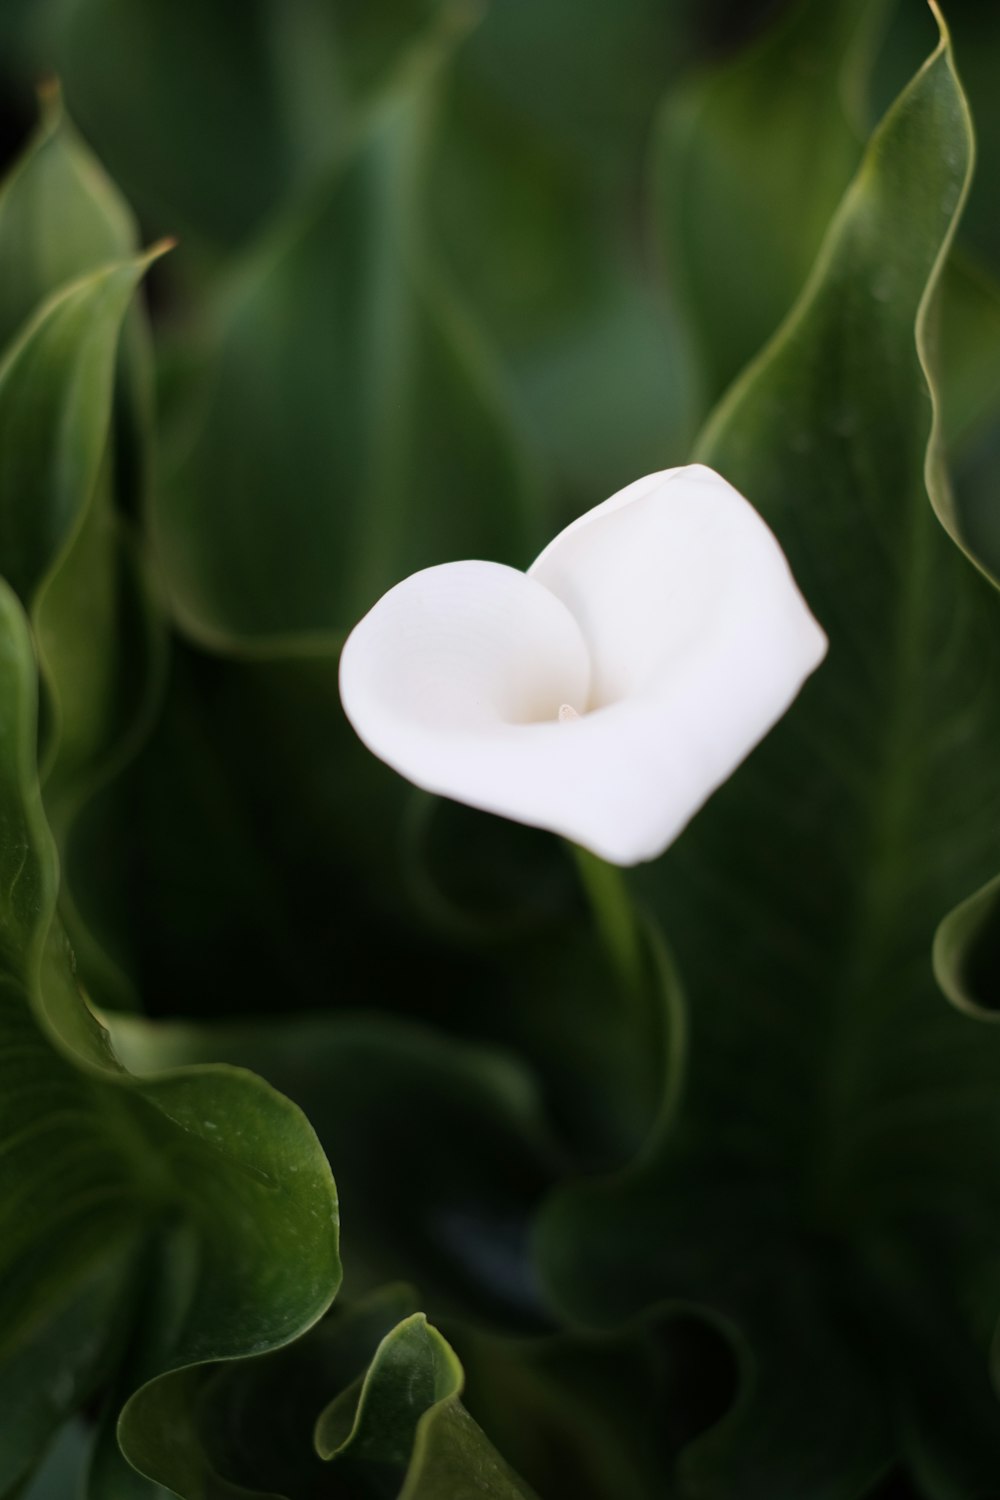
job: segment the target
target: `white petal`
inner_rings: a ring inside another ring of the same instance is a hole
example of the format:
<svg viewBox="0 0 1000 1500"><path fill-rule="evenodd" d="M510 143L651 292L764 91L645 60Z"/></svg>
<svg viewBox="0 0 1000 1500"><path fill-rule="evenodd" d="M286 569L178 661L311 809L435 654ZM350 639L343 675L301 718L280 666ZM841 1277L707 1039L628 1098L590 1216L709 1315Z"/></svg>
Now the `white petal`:
<svg viewBox="0 0 1000 1500"><path fill-rule="evenodd" d="M565 602L580 624L591 654L592 684L588 727L621 722L623 736L636 738L616 754L608 744L604 751L630 782L610 799L603 851L618 847L617 862L628 863L659 854L785 711L826 652L826 638L805 604L774 536L750 504L713 470L697 465L668 471L632 485L566 528L540 556L528 572Z"/></svg>
<svg viewBox="0 0 1000 1500"><path fill-rule="evenodd" d="M551 551L562 544L565 539L597 518L618 510L657 490L674 475L688 473L698 465L685 468L677 467L655 472L632 482L573 521L549 543L528 571L532 572L541 566Z"/></svg>
<svg viewBox="0 0 1000 1500"><path fill-rule="evenodd" d="M340 691L344 708L357 733L375 754L420 786L516 818L538 821L533 813L545 793L531 784L520 787L525 768L506 761L508 738L515 744L531 729L556 724L565 705L582 712L590 693L588 653L575 619L552 593L517 570L492 563L470 560L429 568L403 581L380 599L349 636L340 661Z"/></svg>
<svg viewBox="0 0 1000 1500"><path fill-rule="evenodd" d="M525 575L491 563L469 562L428 569L390 590L351 634L341 660L341 695L350 720L369 748L417 785L480 808L558 832L620 865L656 857L780 716L826 650L825 638L803 602L776 541L749 504L711 470L694 467L649 476L615 495L562 532Z"/></svg>

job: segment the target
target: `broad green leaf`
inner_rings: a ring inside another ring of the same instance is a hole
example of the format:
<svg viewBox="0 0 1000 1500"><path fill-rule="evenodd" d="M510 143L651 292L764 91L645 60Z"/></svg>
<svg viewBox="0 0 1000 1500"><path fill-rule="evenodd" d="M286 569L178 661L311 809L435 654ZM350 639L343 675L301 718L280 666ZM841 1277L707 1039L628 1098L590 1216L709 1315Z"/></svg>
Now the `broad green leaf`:
<svg viewBox="0 0 1000 1500"><path fill-rule="evenodd" d="M997 53L996 30L990 25L991 17L973 0L957 0L949 9L949 16L962 64L963 83L971 102L981 158L984 169L972 188L963 227L963 235L987 260L994 276L1000 275L1000 227L997 223L991 183L992 167L1000 147L1000 107L995 88L995 73Z"/></svg>
<svg viewBox="0 0 1000 1500"><path fill-rule="evenodd" d="M340 117L335 34L331 19L315 6L294 3L271 14L268 5L224 3L211 8L154 0L138 9L121 0L44 0L35 17L29 45L37 67L62 76L71 108L144 218L164 232L194 235L196 242L233 244L260 223L300 170L337 149ZM295 34L296 25L304 32L301 56ZM308 138L300 123L312 112Z"/></svg>
<svg viewBox="0 0 1000 1500"><path fill-rule="evenodd" d="M341 62L348 91L353 101L359 103L382 85L413 47L419 48L442 22L463 29L479 21L485 8L476 0L389 0L374 8L362 0L342 0L337 12L337 32L341 47Z"/></svg>
<svg viewBox="0 0 1000 1500"><path fill-rule="evenodd" d="M220 1493L285 1494L300 1500L323 1500L331 1494L395 1496L400 1489L422 1411L436 1396L447 1398L462 1378L450 1350L417 1312L420 1303L413 1289L395 1284L356 1301L340 1299L329 1315L299 1340L273 1354L190 1372L192 1424L184 1428L184 1441L202 1450L208 1476ZM732 1380L718 1337L696 1322L671 1316L610 1336L558 1334L535 1339L506 1338L453 1322L446 1328L468 1377L462 1401L479 1427L542 1495L597 1500L610 1496L641 1500L659 1487L685 1437L705 1426L724 1404ZM485 1449L482 1434L471 1428L473 1467ZM456 1474L453 1487L462 1494L470 1475ZM160 1420L169 1421L172 1412L163 1405Z"/></svg>
<svg viewBox="0 0 1000 1500"><path fill-rule="evenodd" d="M3 1072L3 1195L0 1397L7 1416L0 1441L0 1491L5 1493L29 1471L51 1431L89 1394L116 1353L138 1228L136 1206L122 1190L123 1164L111 1143L108 1117L94 1108L90 1080L52 1047L33 1010L33 997L52 914L55 881L51 849L46 847L34 765L34 663L23 615L5 585L0 590L0 688L4 733L0 741L0 803L3 917L0 945L0 1066Z"/></svg>
<svg viewBox="0 0 1000 1500"><path fill-rule="evenodd" d="M1000 271L1000 225L997 220L992 183L992 166L1000 150L1000 104L996 89L997 40L993 13L976 0L949 0L947 18L961 68L962 85L970 103L982 168L972 185L961 226L960 245L975 255L995 277ZM926 51L927 16L921 4L895 3L874 78L875 95L887 103L896 91L900 67L915 68Z"/></svg>
<svg viewBox="0 0 1000 1500"><path fill-rule="evenodd" d="M108 437L115 360L122 319L147 262L129 259L81 279L46 303L9 351L0 368L0 556L6 578L30 608L41 585L86 512L98 481Z"/></svg>
<svg viewBox="0 0 1000 1500"><path fill-rule="evenodd" d="M208 8L188 0L149 0L138 10L126 0L36 0L21 30L21 47L34 73L56 72L63 78L71 108L147 223L158 233L179 234L193 249L192 261L207 261L241 243L263 225L287 196L335 160L360 109L446 6L439 0L381 0L377 7L339 0L335 7L318 0L289 0L277 6L266 0L225 0ZM191 268L183 262L172 271L183 280Z"/></svg>
<svg viewBox="0 0 1000 1500"><path fill-rule="evenodd" d="M159 689L163 644L153 618L138 548L114 506L113 392L122 323L149 257L115 262L76 281L46 301L11 348L0 370L0 566L30 612L46 690L43 758L47 808L59 846L64 850L73 819L87 795L125 759L142 732ZM75 915L71 887L63 890L63 912L89 975L105 977L112 995L121 994L121 980ZM27 193L32 179L32 159L20 179Z"/></svg>
<svg viewBox="0 0 1000 1500"><path fill-rule="evenodd" d="M145 561L122 513L142 505L146 469L148 356L140 313L129 303L136 283L157 251L140 260L133 258L135 234L129 212L62 112L58 94L51 86L43 100L43 123L0 191L1 333L21 329L0 375L0 424L6 433L0 497L7 539L0 560L29 607L47 689L44 770L47 814L64 857L74 818L87 798L135 750L161 687L163 643L148 596ZM64 880L60 907L85 973L104 999L121 1003L129 998L124 980L77 912L71 887Z"/></svg>
<svg viewBox="0 0 1000 1500"><path fill-rule="evenodd" d="M0 1401L6 1414L0 1438L0 1491L6 1492L29 1472L52 1431L108 1378L122 1353L135 1296L144 1297L142 1244L157 1237L176 1276L161 1282L160 1318L140 1378L149 1379L169 1368L273 1346L293 1336L322 1313L337 1286L336 1201L329 1169L299 1110L258 1080L231 1068L190 1070L136 1084L120 1069L72 971L72 958L55 918L57 867L35 770L36 668L27 622L12 591L0 588L0 827L0 1068L3 1072L0 1168L4 1182L0 1210ZM137 1441L133 1456L155 1470L160 1456Z"/></svg>
<svg viewBox="0 0 1000 1500"><path fill-rule="evenodd" d="M492 980L490 1006L471 1019L450 1006L439 1009L440 1019L450 1027L512 1050L535 1070L556 1135L575 1162L594 1170L631 1159L661 1108L664 1076L683 1064L684 1022L679 980L656 925L634 910L618 873L582 852L522 827L455 804L420 795L412 804L404 855L415 901L428 929L446 938L481 966L482 983Z"/></svg>
<svg viewBox="0 0 1000 1500"><path fill-rule="evenodd" d="M688 1450L682 1494L850 1497L866 1493L894 1457L922 1468L911 1434L938 1452L943 1473L928 1495L990 1491L1000 1464L995 1405L988 1398L988 1352L1000 1296L996 1275L1000 1036L960 1015L935 988L929 955L940 916L997 868L1000 606L994 591L946 532L960 534L943 478L929 331L930 306L970 172L972 133L946 36L879 128L839 209L808 284L788 321L719 407L697 449L762 509L831 642L829 658L781 725L640 885L662 913L691 997L690 1065L679 1115L630 1175L560 1195L542 1221L539 1243L551 1295L577 1316L612 1323L666 1297L693 1300L730 1321L748 1378L727 1420ZM945 1328L965 1367L927 1400L931 1352L918 1338L920 1328Z"/></svg>
<svg viewBox="0 0 1000 1500"><path fill-rule="evenodd" d="M339 1303L325 1319L292 1345L262 1357L184 1373L184 1399L173 1405L162 1398L170 1386L161 1381L155 1416L190 1465L184 1491L217 1500L276 1495L312 1500L340 1494L371 1500L410 1494L451 1500L473 1482L476 1493L506 1500L533 1494L510 1470L459 1403L464 1376L454 1352L420 1311L412 1288L398 1285L382 1287L356 1302Z"/></svg>
<svg viewBox="0 0 1000 1500"><path fill-rule="evenodd" d="M940 318L943 423L948 438L954 478L954 507L965 543L972 554L994 578L1000 578L1000 508L996 503L996 459L1000 444L1000 288L980 263L953 255L949 262Z"/></svg>
<svg viewBox="0 0 1000 1500"><path fill-rule="evenodd" d="M736 59L669 94L658 124L652 183L655 217L667 276L692 339L707 402L714 401L775 330L803 286L829 220L859 158L865 113L865 80L886 5L885 0L797 0L769 31Z"/></svg>
<svg viewBox="0 0 1000 1500"><path fill-rule="evenodd" d="M959 453L954 495L948 510L950 523L970 553L994 580L1000 578L1000 508L997 504L994 454L1000 434L1000 289L979 261L951 253L943 282L939 326L942 375L942 423L952 453ZM947 996L960 1008L982 1019L993 1019L1000 995L1000 926L995 879L961 903L944 919L934 939L934 974Z"/></svg>
<svg viewBox="0 0 1000 1500"><path fill-rule="evenodd" d="M122 1055L137 1073L211 1060L253 1069L304 1108L337 1172L339 1191L352 1205L346 1291L355 1294L394 1277L416 1282L423 1287L433 1312L467 1312L503 1326L536 1328L545 1322L526 1242L532 1215L557 1178L561 1158L550 1136L534 1081L525 1068L499 1050L463 1043L387 1015L371 1018L350 1015L213 1026L145 1022L135 1017L116 1018L113 1033Z"/></svg>
<svg viewBox="0 0 1000 1500"><path fill-rule="evenodd" d="M212 342L168 445L168 474L153 511L154 535L175 616L188 634L222 649L341 632L391 584L419 566L468 555L525 560L524 474L515 434L504 414L501 392L475 335L437 277L421 235L420 210L429 118L450 35L422 53L380 108L339 170L277 224L211 306Z"/></svg>
<svg viewBox="0 0 1000 1500"><path fill-rule="evenodd" d="M939 320L942 424L951 452L965 449L989 423L995 423L1000 409L1000 288L980 264L953 251L942 282ZM981 549L981 535L974 516L966 512L965 525ZM963 498L959 484L958 497L960 510ZM992 570L1000 575L1000 565Z"/></svg>
<svg viewBox="0 0 1000 1500"><path fill-rule="evenodd" d="M489 8L471 37L459 71L468 70L468 82L488 96L490 111L506 119L522 138L533 135L541 149L573 168L586 160L596 181L631 171L646 140L649 120L666 80L705 42L705 10L690 0L679 0L666 19L657 0L623 0L611 10L600 0L538 0L533 6ZM749 3L751 27L763 7ZM631 87L620 87L626 75Z"/></svg>
<svg viewBox="0 0 1000 1500"><path fill-rule="evenodd" d="M44 769L47 812L61 843L84 800L133 754L148 726L162 687L165 644L137 543L106 504L107 493L100 481L95 503L66 554L47 581L34 612L36 641L49 692L50 724Z"/></svg>
<svg viewBox="0 0 1000 1500"><path fill-rule="evenodd" d="M408 913L397 851L408 788L362 748L344 718L337 693L337 648L259 662L216 659L181 647L173 651L168 694L154 734L132 766L82 813L70 853L70 875L89 920L94 902L111 949L154 1014L212 1015L365 1003L374 991L412 1010L414 1002L409 976L435 955L442 996L461 1005L468 981L467 964L453 962Z"/></svg>
<svg viewBox="0 0 1000 1500"><path fill-rule="evenodd" d="M111 262L134 258L140 246L132 213L66 116L58 86L50 82L40 92L42 121L0 189L0 347L8 343L46 299L80 277ZM133 307L125 322L118 358L114 419L115 471L113 476L117 503L129 513L137 513L145 502L146 454L149 432L150 356L143 320Z"/></svg>
<svg viewBox="0 0 1000 1500"><path fill-rule="evenodd" d="M356 1301L339 1299L329 1315L305 1335L286 1348L260 1358L233 1362L199 1373L200 1384L196 1393L197 1437L212 1473L222 1482L246 1487L252 1492L289 1492L298 1500L324 1500L335 1492L328 1465L317 1452L314 1440L316 1421L334 1394L353 1386L364 1374L381 1340L420 1305L413 1289L401 1284L383 1287Z"/></svg>
<svg viewBox="0 0 1000 1500"><path fill-rule="evenodd" d="M456 283L471 301L507 373L548 479L543 538L633 477L673 463L689 442L698 415L690 362L676 327L676 316L649 271L645 226L637 212L651 114L665 87L696 47L695 33L705 8L675 3L667 17L657 0L575 0L537 0L531 5L492 5L455 58L442 98L439 137L429 180L436 244Z"/></svg>
<svg viewBox="0 0 1000 1500"><path fill-rule="evenodd" d="M1000 877L995 877L980 890L963 901L943 920L935 936L934 953L935 975L948 998L961 1009L981 1019L995 1020L1000 1018L1000 987L998 983L998 933L1000 921Z"/></svg>
<svg viewBox="0 0 1000 1500"><path fill-rule="evenodd" d="M356 1396L356 1407L353 1411L350 1391L333 1402L317 1421L316 1442L320 1455L335 1460L341 1457L406 1468L398 1500L451 1500L465 1488L496 1500L531 1500L532 1493L497 1453L460 1403L464 1375L452 1349L420 1312L401 1323L382 1340Z"/></svg>
<svg viewBox="0 0 1000 1500"><path fill-rule="evenodd" d="M428 1408L461 1392L462 1370L453 1350L418 1311L394 1328L381 1342L371 1365L355 1389L348 1389L330 1403L317 1420L315 1436L317 1450L324 1459L345 1457L405 1466L413 1447L417 1423Z"/></svg>
<svg viewBox="0 0 1000 1500"><path fill-rule="evenodd" d="M170 691L155 733L130 769L83 812L69 870L86 903L98 897L115 919L113 950L152 1014L200 1020L287 1015L331 1006L340 1012L377 1009L437 1026L452 1036L518 1053L538 1077L554 1131L570 1159L593 1166L626 1161L646 1135L658 1106L663 1040L660 958L652 956L649 986L630 1000L592 931L571 858L544 835L419 797L356 742L339 706L334 652L261 661L222 659L181 648L173 656ZM267 1047L249 1065L270 1073ZM396 1266L380 1274L419 1274ZM316 1122L312 1099L299 1099ZM329 1091L316 1087L321 1111Z"/></svg>
<svg viewBox="0 0 1000 1500"><path fill-rule="evenodd" d="M80 1476L85 1470L90 1434L84 1423L77 1419L65 1426L50 1447L44 1461L18 1500L61 1500L79 1490Z"/></svg>
<svg viewBox="0 0 1000 1500"><path fill-rule="evenodd" d="M32 312L56 290L107 263L130 258L136 253L138 236L130 213L94 159L87 153L63 111L57 89L50 84L42 94L42 121L31 142L0 189L0 347L7 344Z"/></svg>

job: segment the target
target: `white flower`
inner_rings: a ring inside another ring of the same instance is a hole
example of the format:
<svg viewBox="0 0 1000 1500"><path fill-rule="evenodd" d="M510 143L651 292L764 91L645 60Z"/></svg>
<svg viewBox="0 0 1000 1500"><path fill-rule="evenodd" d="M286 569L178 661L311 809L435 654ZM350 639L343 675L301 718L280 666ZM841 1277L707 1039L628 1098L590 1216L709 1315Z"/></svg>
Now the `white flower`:
<svg viewBox="0 0 1000 1500"><path fill-rule="evenodd" d="M659 855L786 710L826 652L827 639L807 608L772 532L746 500L713 470L694 464L641 478L572 523L550 543L526 573L492 562L464 561L427 568L393 587L358 624L345 644L340 667L340 695L350 722L369 749L412 782L428 791L565 836L615 864L630 865Z"/></svg>

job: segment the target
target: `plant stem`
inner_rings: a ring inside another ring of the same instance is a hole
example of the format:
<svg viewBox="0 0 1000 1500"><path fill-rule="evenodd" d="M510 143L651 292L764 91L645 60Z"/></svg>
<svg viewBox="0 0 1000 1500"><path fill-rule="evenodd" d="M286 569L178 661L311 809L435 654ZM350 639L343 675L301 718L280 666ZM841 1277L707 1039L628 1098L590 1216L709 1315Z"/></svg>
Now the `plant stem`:
<svg viewBox="0 0 1000 1500"><path fill-rule="evenodd" d="M575 844L572 849L601 940L615 967L630 990L639 990L642 978L642 948L639 921L621 870Z"/></svg>

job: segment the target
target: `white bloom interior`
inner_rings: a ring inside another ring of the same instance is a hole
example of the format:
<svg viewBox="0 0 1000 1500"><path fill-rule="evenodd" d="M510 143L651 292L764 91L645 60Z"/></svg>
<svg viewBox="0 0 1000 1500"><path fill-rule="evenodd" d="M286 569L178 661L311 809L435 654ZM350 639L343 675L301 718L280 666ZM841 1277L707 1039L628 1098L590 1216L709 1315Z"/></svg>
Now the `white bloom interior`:
<svg viewBox="0 0 1000 1500"><path fill-rule="evenodd" d="M658 856L780 717L826 652L826 638L801 597L774 536L744 497L712 470L695 465L642 478L574 522L550 543L526 574L495 563L467 561L425 569L392 588L354 629L342 653L339 689L347 716L368 748L419 787L563 835L615 863L629 865Z"/></svg>

